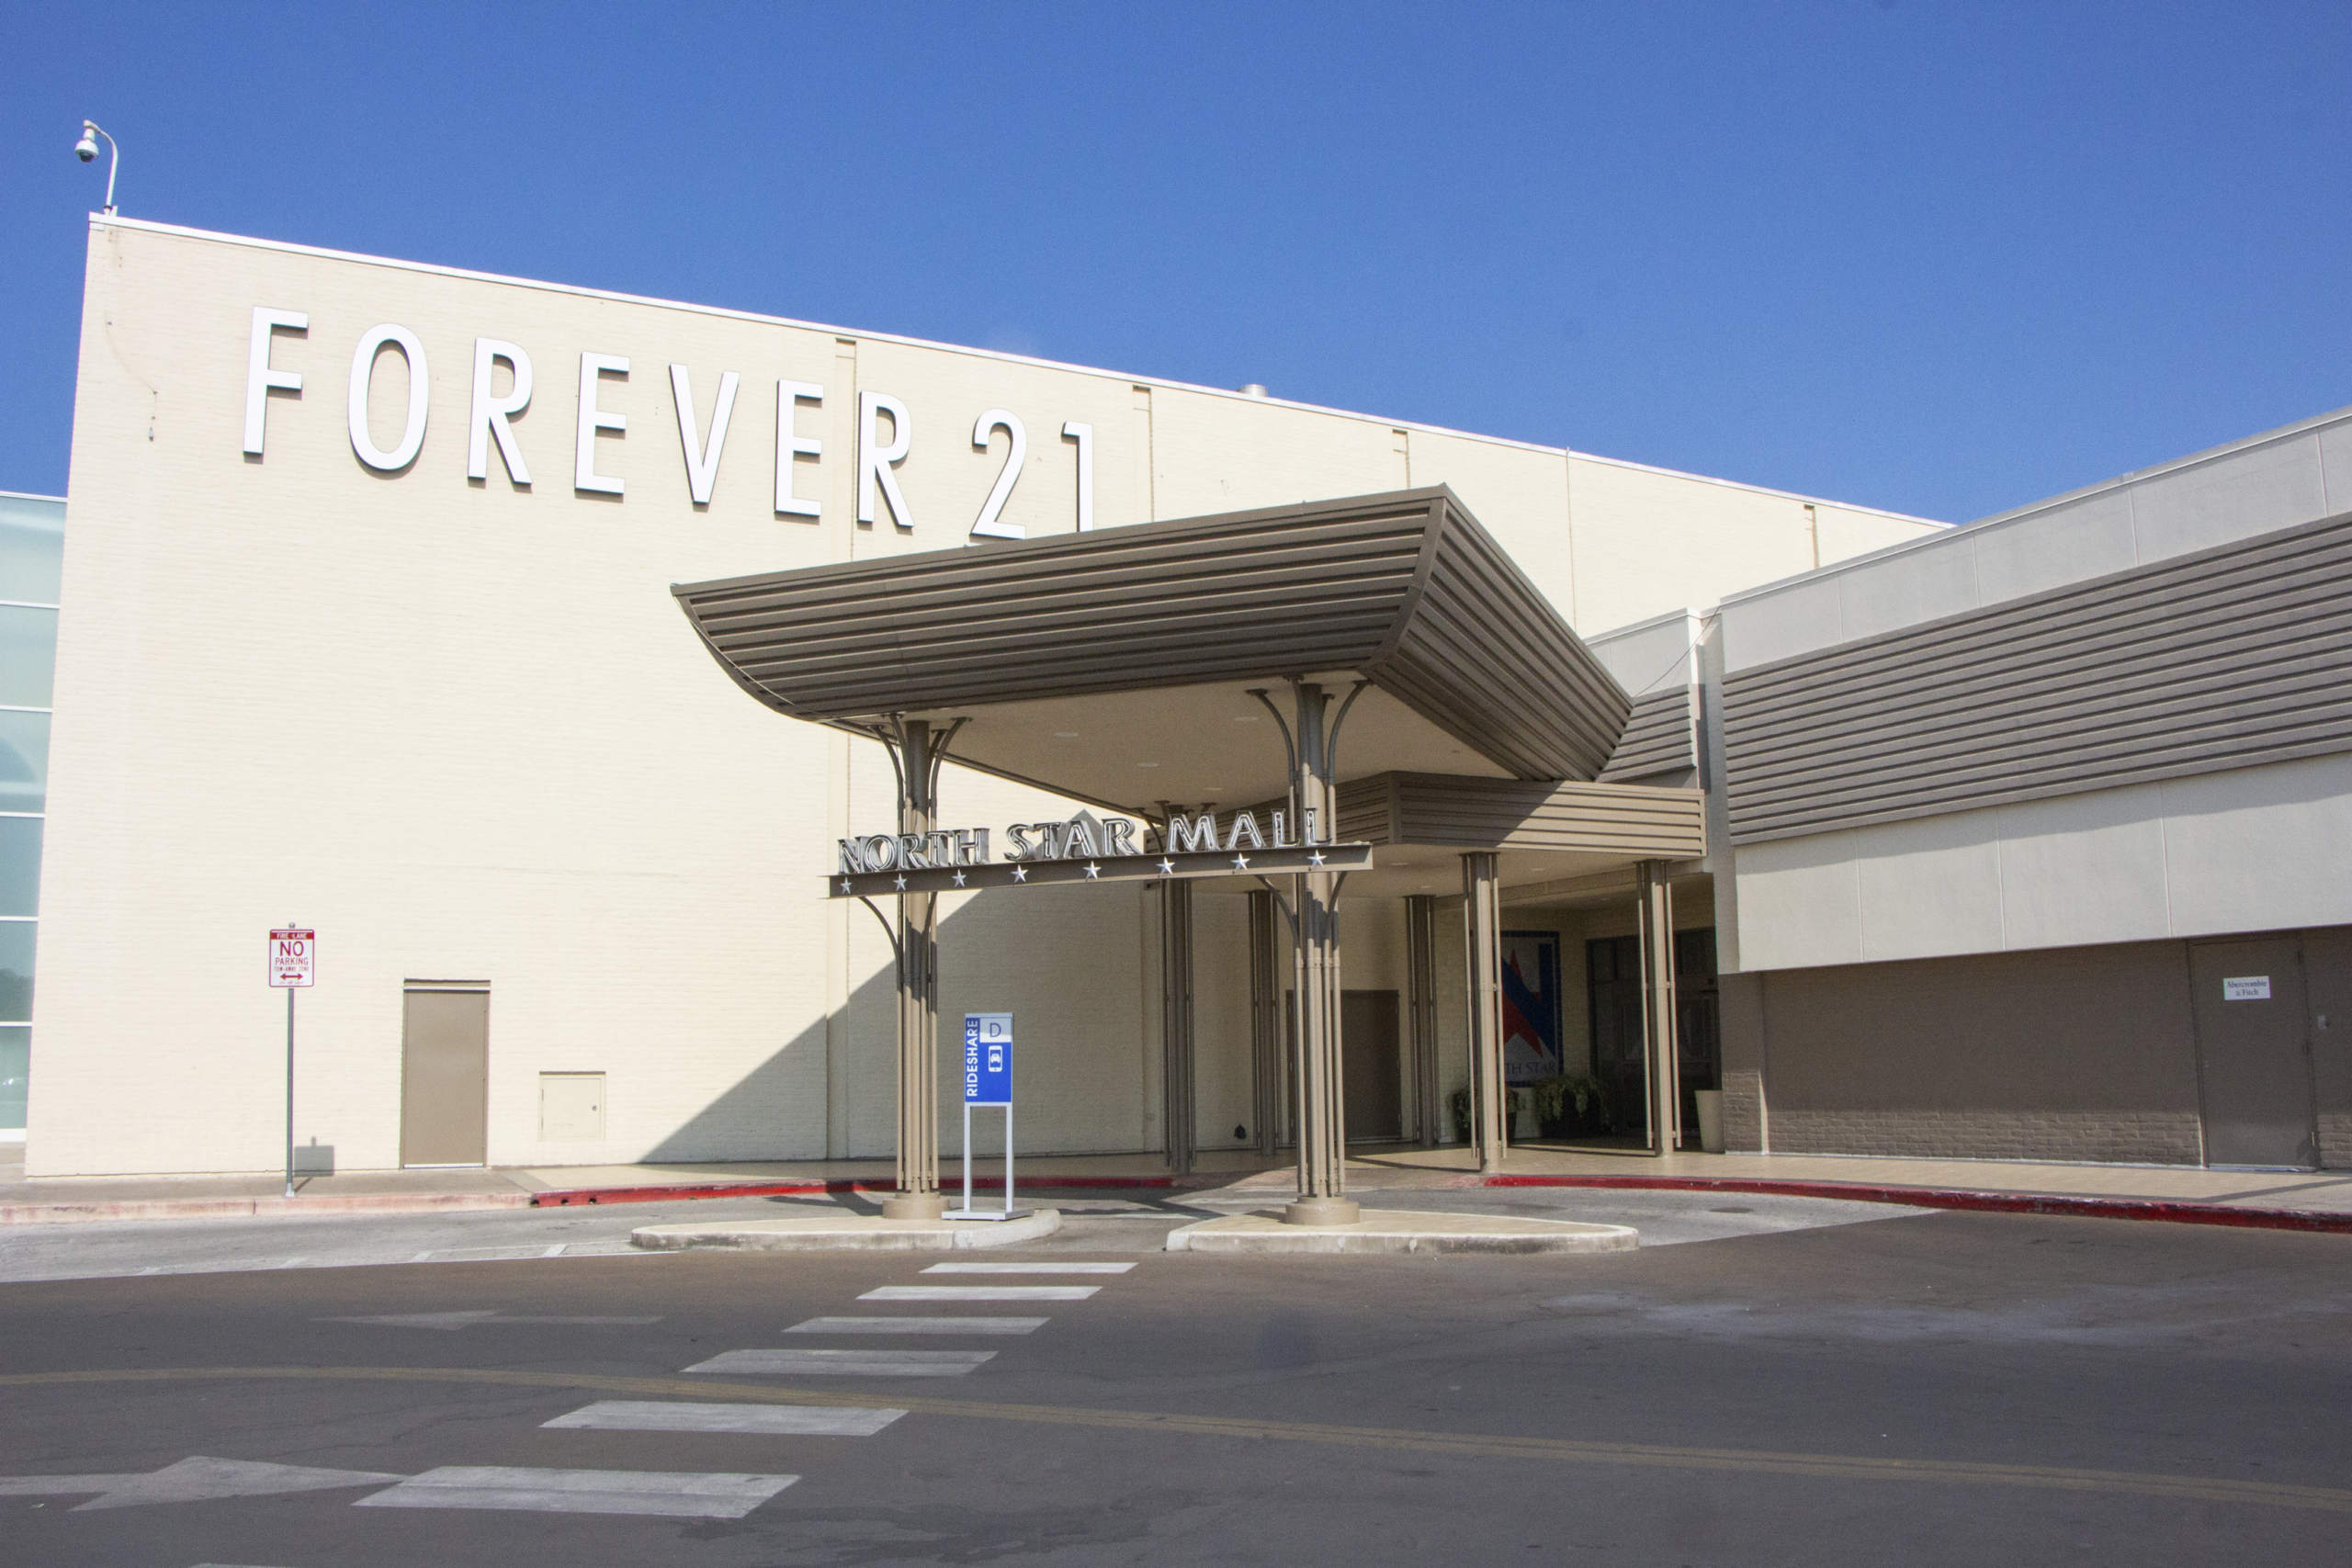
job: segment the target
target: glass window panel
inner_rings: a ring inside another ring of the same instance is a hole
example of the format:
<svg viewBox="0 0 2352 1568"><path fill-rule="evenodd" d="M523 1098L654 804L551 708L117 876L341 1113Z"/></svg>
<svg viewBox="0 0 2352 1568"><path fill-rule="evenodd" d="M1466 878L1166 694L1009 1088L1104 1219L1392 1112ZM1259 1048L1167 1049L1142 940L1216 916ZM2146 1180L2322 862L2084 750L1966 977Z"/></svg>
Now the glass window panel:
<svg viewBox="0 0 2352 1568"><path fill-rule="evenodd" d="M57 623L57 611L0 605L0 705L47 707L51 703Z"/></svg>
<svg viewBox="0 0 2352 1568"><path fill-rule="evenodd" d="M61 502L0 495L0 599L51 604L59 603L64 505Z"/></svg>
<svg viewBox="0 0 2352 1568"><path fill-rule="evenodd" d="M26 1027L0 1028L0 1130L23 1130L27 1124L28 1087L30 1030Z"/></svg>
<svg viewBox="0 0 2352 1568"><path fill-rule="evenodd" d="M0 921L0 1023L28 1022L32 1017L34 962L37 923L27 921Z"/></svg>
<svg viewBox="0 0 2352 1568"><path fill-rule="evenodd" d="M0 818L0 916L33 916L37 911L39 881L43 822L40 818Z"/></svg>
<svg viewBox="0 0 2352 1568"><path fill-rule="evenodd" d="M45 808L45 784L51 715L0 710L0 812L42 812Z"/></svg>

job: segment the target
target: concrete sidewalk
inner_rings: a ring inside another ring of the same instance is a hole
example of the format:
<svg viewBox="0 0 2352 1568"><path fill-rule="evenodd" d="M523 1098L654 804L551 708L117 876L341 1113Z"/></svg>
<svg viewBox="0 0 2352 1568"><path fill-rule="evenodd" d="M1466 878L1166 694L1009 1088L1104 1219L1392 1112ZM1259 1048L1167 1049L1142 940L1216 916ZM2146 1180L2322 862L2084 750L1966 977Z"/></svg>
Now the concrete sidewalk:
<svg viewBox="0 0 2352 1568"><path fill-rule="evenodd" d="M1773 1155L1677 1154L1664 1157L1538 1145L1510 1150L1502 1177L1481 1178L1464 1148L1360 1147L1349 1161L1351 1190L1404 1190L1527 1185L1769 1192L1966 1208L2352 1231L2352 1171L2255 1172L2192 1168ZM277 1176L25 1178L15 1145L0 1145L0 1224L329 1213L406 1213L888 1190L894 1178L889 1160L751 1162L379 1171L301 1178L288 1201ZM1155 1154L1056 1156L1023 1160L1017 1173L1018 1190L1222 1189L1238 1195L1288 1190L1295 1177L1288 1160L1272 1166L1251 1151L1203 1152L1192 1175L1172 1178ZM997 1190L994 1160L976 1170L976 1184ZM942 1161L952 1189L959 1173L955 1160Z"/></svg>

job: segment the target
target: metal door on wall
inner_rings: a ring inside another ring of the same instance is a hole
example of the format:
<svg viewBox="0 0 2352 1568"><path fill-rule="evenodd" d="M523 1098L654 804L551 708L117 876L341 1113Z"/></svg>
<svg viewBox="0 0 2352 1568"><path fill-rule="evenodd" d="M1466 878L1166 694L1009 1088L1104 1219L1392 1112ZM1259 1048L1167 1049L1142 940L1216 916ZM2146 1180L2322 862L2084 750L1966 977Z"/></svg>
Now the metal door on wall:
<svg viewBox="0 0 2352 1568"><path fill-rule="evenodd" d="M487 988L412 986L404 995L401 1157L403 1167L479 1166L486 1163Z"/></svg>
<svg viewBox="0 0 2352 1568"><path fill-rule="evenodd" d="M2189 953L2206 1157L2208 1166L2312 1167L2316 1163L2314 1108L2301 943L2286 938L2192 944Z"/></svg>
<svg viewBox="0 0 2352 1568"><path fill-rule="evenodd" d="M1346 990L1341 997L1343 1106L1348 1141L1394 1141L1403 1136L1402 1065L1398 1024L1398 994L1392 990Z"/></svg>

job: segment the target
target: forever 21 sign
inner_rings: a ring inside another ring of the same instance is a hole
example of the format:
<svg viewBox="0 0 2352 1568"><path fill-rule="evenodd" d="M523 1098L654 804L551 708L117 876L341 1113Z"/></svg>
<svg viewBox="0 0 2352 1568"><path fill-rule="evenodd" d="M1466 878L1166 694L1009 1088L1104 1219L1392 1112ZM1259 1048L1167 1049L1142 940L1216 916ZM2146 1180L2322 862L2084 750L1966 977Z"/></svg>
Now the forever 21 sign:
<svg viewBox="0 0 2352 1568"><path fill-rule="evenodd" d="M421 449L430 412L426 351L415 333L388 321L362 333L352 353L345 404L353 454L370 469L394 473L409 468ZM530 487L532 474L512 421L529 407L535 392L535 369L529 353L514 343L478 336L473 343L467 429L468 477L486 481L493 446L514 487ZM860 390L856 425L857 522L870 525L883 508L901 531L916 525L895 473L911 448L915 428L903 400L882 391ZM723 371L706 413L699 411L688 367L673 362L667 367L688 495L696 505L708 505L735 425L741 375ZM597 436L627 432L627 415L600 407L598 396L607 378L625 379L633 372L628 356L584 352L579 355L577 415L572 442L572 487L580 492L621 496L626 479L598 470ZM774 398L774 510L778 516L819 521L824 503L794 491L796 460L822 458L824 442L797 431L802 413L820 409L829 392L825 385L778 379ZM272 363L277 333L308 333L308 313L257 305L253 310L243 426L243 452L263 457L270 391L302 392L306 373ZM1006 440L1004 461L969 531L976 537L1022 538L1026 531L1001 516L1027 459L1027 427L1010 409L980 411L971 432L972 448L989 454L1000 431ZM368 415L371 385L388 348L405 360L408 395L397 440L379 446ZM1071 420L1059 432L1076 448L1075 518L1080 532L1093 526L1093 428Z"/></svg>

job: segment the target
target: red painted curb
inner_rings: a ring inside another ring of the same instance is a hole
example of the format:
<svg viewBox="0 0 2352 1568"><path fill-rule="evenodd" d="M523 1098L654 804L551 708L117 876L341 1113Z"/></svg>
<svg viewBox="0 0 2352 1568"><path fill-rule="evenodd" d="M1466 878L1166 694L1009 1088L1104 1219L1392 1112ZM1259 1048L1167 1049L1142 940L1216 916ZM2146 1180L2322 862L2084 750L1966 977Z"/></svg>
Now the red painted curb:
<svg viewBox="0 0 2352 1568"><path fill-rule="evenodd" d="M1485 1178L1480 1185L1489 1188L1536 1187L1710 1191L1837 1199L1961 1211L2063 1215L2352 1235L2352 1213L2241 1207L2173 1200L2106 1198L1948 1189L1924 1189L1820 1180L1729 1178L1503 1175Z"/></svg>
<svg viewBox="0 0 2352 1568"><path fill-rule="evenodd" d="M816 1180L552 1190L531 1195L530 1206L574 1206L766 1196L808 1196L858 1192L888 1192L896 1190L889 1180L865 1179L831 1179ZM1018 1179L1015 1191L1165 1189L1177 1185L1173 1177L1025 1177ZM1001 1177L974 1177L974 1190L1001 1190Z"/></svg>

